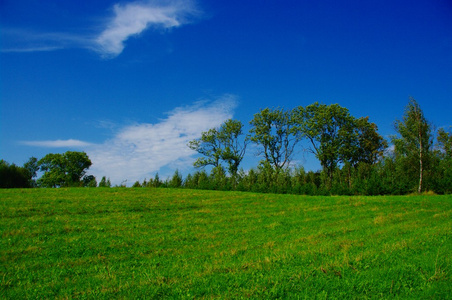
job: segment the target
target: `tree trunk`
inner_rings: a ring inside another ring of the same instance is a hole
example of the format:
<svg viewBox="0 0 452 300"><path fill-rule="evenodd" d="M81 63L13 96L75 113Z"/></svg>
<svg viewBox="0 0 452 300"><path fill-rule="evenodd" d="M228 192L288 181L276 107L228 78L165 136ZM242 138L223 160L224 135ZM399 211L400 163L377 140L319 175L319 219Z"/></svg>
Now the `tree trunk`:
<svg viewBox="0 0 452 300"><path fill-rule="evenodd" d="M419 174L419 180L418 193L421 193L422 189L423 173L423 150L422 135L421 126L419 123L419 165L420 169Z"/></svg>

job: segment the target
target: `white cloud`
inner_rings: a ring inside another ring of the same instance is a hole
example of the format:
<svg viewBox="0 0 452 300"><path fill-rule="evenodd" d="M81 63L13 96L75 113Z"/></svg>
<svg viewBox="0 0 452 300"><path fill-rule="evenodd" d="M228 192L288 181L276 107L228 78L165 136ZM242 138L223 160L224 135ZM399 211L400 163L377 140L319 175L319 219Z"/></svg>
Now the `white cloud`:
<svg viewBox="0 0 452 300"><path fill-rule="evenodd" d="M167 29L174 27L178 27L187 22L186 17L194 13L195 10L192 1L177 0L179 1L158 1L136 2L130 3L123 5L117 3L114 7L114 11L115 15L113 19L109 21L106 29L97 37L95 41L98 47L98 51L105 56L117 56L124 50L124 42L132 36L137 35L150 27L159 27Z"/></svg>
<svg viewBox="0 0 452 300"><path fill-rule="evenodd" d="M86 142L82 141L73 139L70 139L66 140L62 140L34 141L24 141L20 143L28 146L32 146L50 148L58 148L73 147L77 147L77 148L90 146L93 144Z"/></svg>
<svg viewBox="0 0 452 300"><path fill-rule="evenodd" d="M198 13L195 7L193 0L150 0L146 1L139 1L123 4L114 4L113 9L114 15L103 25L94 27L101 28L100 32L96 32L92 29L90 33L61 33L49 32L45 33L33 32L26 30L5 28L2 32L2 37L5 43L0 52L26 52L53 51L68 48L84 48L96 51L106 58L113 58L120 54L123 50L125 46L124 44L130 37L138 35L147 29L152 28L160 28L167 29L181 26L189 22L192 17Z"/></svg>
<svg viewBox="0 0 452 300"><path fill-rule="evenodd" d="M163 167L167 166L180 168L189 167L193 161L194 152L187 147L187 142L200 137L201 132L220 125L225 120L231 118L236 105L235 96L227 95L213 102L200 102L190 106L176 108L157 124L139 124L128 126L119 131L113 138L100 145L95 145L86 149L93 164L89 172L99 178L105 176L110 177L112 183L118 184L125 180L131 183L145 178L149 178Z"/></svg>

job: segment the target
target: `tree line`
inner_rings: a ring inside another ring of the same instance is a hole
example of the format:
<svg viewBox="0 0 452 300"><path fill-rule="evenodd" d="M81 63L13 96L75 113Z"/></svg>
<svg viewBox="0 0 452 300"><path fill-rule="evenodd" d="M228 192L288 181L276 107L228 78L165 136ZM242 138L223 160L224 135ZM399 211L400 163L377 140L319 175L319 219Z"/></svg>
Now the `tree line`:
<svg viewBox="0 0 452 300"><path fill-rule="evenodd" d="M441 128L435 133L432 125L425 117L416 99L410 98L402 119L394 121L397 134L390 137L392 147L388 148L388 142L379 134L377 125L370 122L368 117L355 118L347 109L336 104L328 105L316 103L304 107L300 106L290 110L265 108L255 115L250 122L251 128L249 134L245 135L240 121L228 120L221 126L202 133L201 138L191 141L188 146L202 155L194 164L195 167L212 166L210 174L200 171L188 176L183 185L190 188L201 188L318 195L333 194L362 194L366 195L420 193L426 191L432 191L438 193L452 193L452 134ZM305 150L311 152L320 162L323 170L306 172L302 167L291 166L297 144L305 140L309 146ZM259 148L257 153L261 158L258 166L246 172L237 171L248 143L253 143Z"/></svg>
<svg viewBox="0 0 452 300"><path fill-rule="evenodd" d="M366 117L357 118L351 115L348 109L336 104L327 105L316 102L305 107L300 106L290 110L279 108L265 108L256 113L250 123L251 127L248 133L244 133L244 125L238 120L229 119L220 126L201 133L201 138L188 142L188 147L200 154L193 165L200 170L183 178L178 169L169 179L161 180L158 174L152 179L134 183L133 187L166 187L302 194L314 195L347 194L377 195L382 194L402 194L429 191L443 194L452 192L452 133L441 128L435 132L431 123L427 120L415 99L410 98L401 120L395 120L396 135L389 137L392 146L388 148L388 142L378 132L378 127ZM63 154L49 154L40 160L32 157L22 168L0 161L0 187L13 187L11 183L11 170L24 176L27 180L17 181L17 187L54 187L89 186L110 187L110 181L104 176L98 184L93 175L85 175L91 163L85 152L67 152ZM293 162L300 150L311 152L320 163L322 170L306 172L302 166L295 166ZM261 158L258 165L245 172L240 165L250 144L254 144L255 154ZM45 173L38 180L34 179L38 170ZM302 150L299 146L304 140L308 146Z"/></svg>

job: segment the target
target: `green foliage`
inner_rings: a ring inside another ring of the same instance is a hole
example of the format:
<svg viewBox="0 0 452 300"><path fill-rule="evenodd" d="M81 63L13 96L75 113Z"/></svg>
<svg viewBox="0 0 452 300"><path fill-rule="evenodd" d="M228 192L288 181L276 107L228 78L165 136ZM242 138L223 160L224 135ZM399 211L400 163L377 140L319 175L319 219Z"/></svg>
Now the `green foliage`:
<svg viewBox="0 0 452 300"><path fill-rule="evenodd" d="M265 164L268 164L277 171L289 166L295 147L299 140L295 137L294 128L293 111L285 111L282 109L272 109L266 108L255 114L250 123L252 127L250 131L249 139L261 147L259 155L263 156Z"/></svg>
<svg viewBox="0 0 452 300"><path fill-rule="evenodd" d="M182 187L183 180L182 176L178 170L177 169L170 180L169 179L168 185L169 187L174 188L178 188Z"/></svg>
<svg viewBox="0 0 452 300"><path fill-rule="evenodd" d="M211 129L206 132L201 132L201 137L202 138L190 141L188 145L190 149L194 150L204 156L199 158L195 161L194 166L198 168L207 166L212 165L214 168L220 165L221 154L222 148L221 142L218 138L218 129Z"/></svg>
<svg viewBox="0 0 452 300"><path fill-rule="evenodd" d="M452 226L452 196L320 197L171 189L57 189L0 190L0 299L71 299L76 298L99 299L277 299L308 299L312 298L353 299L379 298L384 299L452 299L452 239L449 231Z"/></svg>
<svg viewBox="0 0 452 300"><path fill-rule="evenodd" d="M26 168L19 167L14 164L10 164L4 160L0 160L0 188L26 188L31 187L31 180L32 176L29 170Z"/></svg>
<svg viewBox="0 0 452 300"><path fill-rule="evenodd" d="M29 186L32 187L36 187L37 185L35 178L37 177L37 172L39 171L38 160L36 157L31 157L24 165L23 167L28 171L30 177L29 180Z"/></svg>
<svg viewBox="0 0 452 300"><path fill-rule="evenodd" d="M142 187L141 183L138 181L137 181L131 186L134 188Z"/></svg>
<svg viewBox="0 0 452 300"><path fill-rule="evenodd" d="M193 165L198 168L211 165L215 168L219 167L222 161L227 163L229 172L233 176L237 175L238 168L245 154L247 141L240 141L240 138L243 134L243 125L240 121L229 119L222 124L218 129L214 128L201 133L201 138L190 141L188 145L190 149L194 150L204 156L197 159Z"/></svg>
<svg viewBox="0 0 452 300"><path fill-rule="evenodd" d="M395 128L399 136L394 136L392 139L395 149L396 159L398 160L398 164L402 165L408 174L409 178L412 183L413 188L417 185L417 192L420 193L423 189L423 180L430 167L431 149L433 142L433 138L431 132L431 125L426 119L419 105L414 98L410 98L408 105L406 107L403 120L397 120L395 124Z"/></svg>
<svg viewBox="0 0 452 300"><path fill-rule="evenodd" d="M448 159L452 159L452 132L447 132L442 128L441 127L438 131L438 136L437 138L441 154L445 156L444 157Z"/></svg>
<svg viewBox="0 0 452 300"><path fill-rule="evenodd" d="M319 160L323 168L327 175L326 179L327 187L331 187L333 183L333 178L338 167L342 163L356 168L359 163L373 164L382 156L383 152L387 145L383 138L377 132L378 128L374 123L370 123L367 117L357 119L350 115L349 110L336 104L328 105L316 103L304 107L295 108L294 117L296 125L295 131L299 138L307 138L311 145L310 150ZM335 191L343 189L342 183L336 183ZM350 180L347 184L351 185Z"/></svg>
<svg viewBox="0 0 452 300"><path fill-rule="evenodd" d="M342 107L337 104L325 105L317 102L306 107L298 107L295 112L297 127L297 133L303 138L307 138L311 144L310 150L319 160L322 166L327 173L331 183L335 169L340 162L345 160L342 154L352 153L341 148L349 146L347 142L352 138L348 135L352 135L353 129L354 119L349 113L347 109Z"/></svg>
<svg viewBox="0 0 452 300"><path fill-rule="evenodd" d="M109 177L107 180L106 175L105 177L104 175L99 183L98 187L111 187L111 183Z"/></svg>
<svg viewBox="0 0 452 300"><path fill-rule="evenodd" d="M38 165L41 171L45 172L43 176L38 181L38 185L45 187L59 187L80 186L84 183L81 180L87 170L92 164L89 158L85 152L78 152L68 151L62 154L48 154L40 160L39 159Z"/></svg>
<svg viewBox="0 0 452 300"><path fill-rule="evenodd" d="M90 175L85 175L82 180L84 188L85 187L97 187L97 181L95 177L96 176Z"/></svg>
<svg viewBox="0 0 452 300"><path fill-rule="evenodd" d="M236 176L238 171L239 166L245 154L247 144L247 140L242 141L241 143L240 138L243 134L243 125L240 121L236 120L229 119L222 124L218 132L218 138L221 142L223 146L221 153L221 159L227 163L229 172L232 176Z"/></svg>

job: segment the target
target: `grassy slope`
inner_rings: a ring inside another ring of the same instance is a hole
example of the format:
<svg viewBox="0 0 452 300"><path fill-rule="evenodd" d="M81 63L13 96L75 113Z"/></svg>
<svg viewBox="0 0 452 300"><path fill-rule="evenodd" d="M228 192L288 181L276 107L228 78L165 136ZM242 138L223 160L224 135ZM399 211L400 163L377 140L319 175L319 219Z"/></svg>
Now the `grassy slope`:
<svg viewBox="0 0 452 300"><path fill-rule="evenodd" d="M452 196L384 197L311 197L246 193L164 189L58 189L0 190L0 298L133 298L142 297L208 298L219 297L226 298L315 297L320 298L351 297L452 298Z"/></svg>

